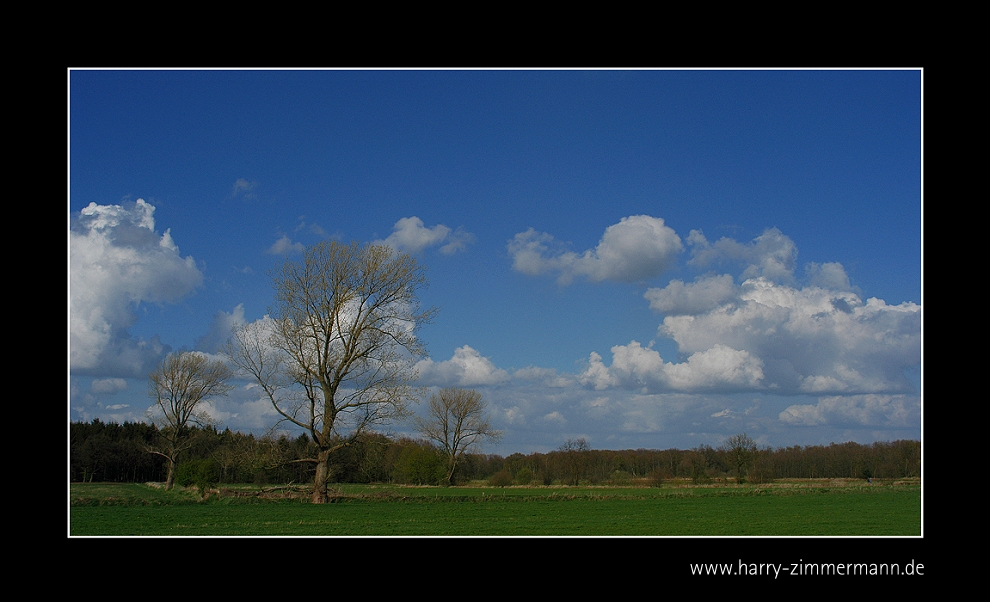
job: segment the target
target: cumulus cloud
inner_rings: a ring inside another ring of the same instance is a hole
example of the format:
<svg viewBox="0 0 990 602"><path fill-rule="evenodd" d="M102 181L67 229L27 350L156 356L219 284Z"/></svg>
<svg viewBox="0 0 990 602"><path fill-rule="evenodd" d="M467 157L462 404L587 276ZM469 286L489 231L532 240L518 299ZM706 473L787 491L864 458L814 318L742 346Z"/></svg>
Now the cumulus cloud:
<svg viewBox="0 0 990 602"><path fill-rule="evenodd" d="M851 284L843 266L840 263L834 262L821 263L810 263L805 266L807 285L822 288L841 291L852 291L857 290Z"/></svg>
<svg viewBox="0 0 990 602"><path fill-rule="evenodd" d="M400 218L393 227L393 232L386 239L375 241L376 244L384 244L401 251L417 255L429 247L440 246L441 253L449 255L464 250L474 239L473 235L459 229L455 231L443 224L439 224L431 228L427 227L421 219L415 216Z"/></svg>
<svg viewBox="0 0 990 602"><path fill-rule="evenodd" d="M420 361L415 365L419 375L419 382L424 385L470 387L503 383L509 379L508 373L504 370L496 368L493 362L469 346L466 345L455 350L453 357L448 360L436 362L429 358Z"/></svg>
<svg viewBox="0 0 990 602"><path fill-rule="evenodd" d="M142 375L165 349L157 339L136 340L126 332L135 323L137 306L142 303L162 303L179 301L201 285L203 278L192 257L182 257L168 230L161 234L155 231L154 206L139 198L136 202L119 205L99 205L92 203L71 220L70 233L70 370L125 377Z"/></svg>
<svg viewBox="0 0 990 602"><path fill-rule="evenodd" d="M903 395L866 394L849 396L832 396L820 398L817 404L800 404L790 406L779 414L779 420L790 425L803 426L820 426L827 425L836 427L855 428L869 427L876 428L899 428L915 426L920 420L920 400L917 396Z"/></svg>
<svg viewBox="0 0 990 602"><path fill-rule="evenodd" d="M709 350L718 345L747 352L764 363L765 385L782 393L884 393L903 392L911 388L903 373L920 363L921 306L908 302L893 306L873 297L864 302L853 292L814 287L798 288L775 283L763 277L744 281L733 301L696 315L667 315L658 332L675 340L680 352L687 355Z"/></svg>
<svg viewBox="0 0 990 602"><path fill-rule="evenodd" d="M667 379L672 389L679 391L685 391L715 389L723 390L740 389L756 389L761 387L764 376L762 361L744 350L737 350L718 343L710 349L692 354L685 362L677 364L672 363L665 366Z"/></svg>
<svg viewBox="0 0 990 602"><path fill-rule="evenodd" d="M672 280L665 288L651 288L643 295L649 302L650 309L668 315L694 315L711 311L735 297L737 293L737 289L731 276L727 275L711 276L699 279L693 283L685 283L679 280Z"/></svg>
<svg viewBox="0 0 990 602"><path fill-rule="evenodd" d="M634 342L613 347L610 366L594 351L581 375L582 384L600 390L612 387L650 392L667 391L761 391L781 394L852 395L905 393L916 389L906 375L920 366L921 306L908 302L892 306L877 298L862 299L840 263L807 264L803 284L798 284L793 274L797 251L792 241L774 228L768 230L747 245L723 238L712 245L699 230L693 230L686 241L692 248L692 263L704 267L723 262L736 262L744 279L739 285L730 274L700 276L693 282L673 280L663 288L649 288L644 296L653 310L665 315L656 334L675 341L680 359L674 362L664 360L657 351Z"/></svg>
<svg viewBox="0 0 990 602"><path fill-rule="evenodd" d="M674 230L666 226L663 219L644 215L636 215L623 218L606 229L596 248L587 250L581 254L565 250L550 234L538 232L532 229L517 234L508 244L508 250L513 259L513 269L529 275L540 275L546 273L558 273L558 283L567 285L580 276L593 282L610 281L634 282L656 277L672 267L683 248L682 242Z"/></svg>
<svg viewBox="0 0 990 602"><path fill-rule="evenodd" d="M626 345L612 346L612 364L606 367L600 354L592 352L587 366L581 377L581 383L599 390L611 387L639 390L645 393L670 392L681 392L750 390L762 388L763 375L762 362L746 351L737 350L718 344L710 349L693 353L684 363L665 362L658 352L650 347L644 347L636 340Z"/></svg>
<svg viewBox="0 0 990 602"><path fill-rule="evenodd" d="M700 230L692 230L687 238L691 251L690 264L701 267L726 263L739 264L743 266L742 279L761 277L780 282L792 282L797 258L797 248L793 241L776 228L769 228L751 242L744 244L728 238L722 238L711 244Z"/></svg>
<svg viewBox="0 0 990 602"><path fill-rule="evenodd" d="M294 242L286 235L282 235L276 242L272 244L266 252L273 255L286 255L303 253L305 250L305 246L299 242Z"/></svg>
<svg viewBox="0 0 990 602"><path fill-rule="evenodd" d="M591 352L588 364L580 376L580 382L586 386L590 386L597 390L603 390L617 384L618 380L604 363L602 356L596 352Z"/></svg>

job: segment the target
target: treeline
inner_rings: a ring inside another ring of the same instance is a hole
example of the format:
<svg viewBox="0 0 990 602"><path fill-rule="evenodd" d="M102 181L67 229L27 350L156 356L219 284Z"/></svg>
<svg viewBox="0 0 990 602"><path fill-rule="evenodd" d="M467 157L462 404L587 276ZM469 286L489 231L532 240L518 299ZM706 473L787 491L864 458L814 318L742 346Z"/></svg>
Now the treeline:
<svg viewBox="0 0 990 602"><path fill-rule="evenodd" d="M693 449L592 450L580 439L548 453L512 454L506 457L492 454L467 454L459 464L454 482L485 480L493 485L611 484L620 485L645 482L657 486L670 479L690 479L693 483L734 482L766 482L789 478L863 478L888 479L921 476L921 442L910 440L861 444L851 442L817 446L748 449L743 462L730 448L702 445ZM314 466L305 460L314 456L315 447L308 435L275 438L209 428L192 428L175 477L178 485L251 483L270 484L311 482ZM165 480L166 462L153 452L160 436L156 426L143 423L107 423L96 420L70 423L70 481L75 482L159 482ZM426 441L371 434L337 453L330 478L334 482L366 483L375 482L431 485L443 482L445 462L438 449Z"/></svg>

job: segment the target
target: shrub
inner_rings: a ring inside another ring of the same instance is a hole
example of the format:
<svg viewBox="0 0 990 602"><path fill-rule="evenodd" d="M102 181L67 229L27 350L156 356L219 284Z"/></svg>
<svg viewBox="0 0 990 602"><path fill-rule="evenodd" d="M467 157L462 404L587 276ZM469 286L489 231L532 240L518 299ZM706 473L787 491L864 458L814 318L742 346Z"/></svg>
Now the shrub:
<svg viewBox="0 0 990 602"><path fill-rule="evenodd" d="M179 464L176 469L175 481L177 485L184 487L195 485L200 491L201 495L205 495L208 488L216 484L219 479L219 466L213 459L207 458L196 458Z"/></svg>
<svg viewBox="0 0 990 602"><path fill-rule="evenodd" d="M433 448L427 446L411 445L402 449L395 463L394 478L397 482L420 485L438 485L444 480L444 467L442 459Z"/></svg>
<svg viewBox="0 0 990 602"><path fill-rule="evenodd" d="M628 471L616 470L609 476L609 484L617 486L628 486L632 481L632 476Z"/></svg>
<svg viewBox="0 0 990 602"><path fill-rule="evenodd" d="M647 476L648 482L651 487L661 487L665 480L664 476L663 471L657 469L650 472Z"/></svg>
<svg viewBox="0 0 990 602"><path fill-rule="evenodd" d="M532 481L534 477L532 471L526 467L522 467L517 473L515 479L516 483L523 486L528 485Z"/></svg>
<svg viewBox="0 0 990 602"><path fill-rule="evenodd" d="M489 479L489 486L496 487L503 487L512 485L513 480L510 472L506 469L502 469L492 475Z"/></svg>

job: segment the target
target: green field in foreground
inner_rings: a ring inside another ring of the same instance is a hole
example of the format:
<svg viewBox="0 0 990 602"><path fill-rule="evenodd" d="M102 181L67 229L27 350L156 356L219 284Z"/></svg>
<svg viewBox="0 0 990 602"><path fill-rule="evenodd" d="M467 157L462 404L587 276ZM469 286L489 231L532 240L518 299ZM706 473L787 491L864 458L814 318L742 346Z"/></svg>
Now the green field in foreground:
<svg viewBox="0 0 990 602"><path fill-rule="evenodd" d="M412 488L366 485L343 486L334 504L314 505L299 500L222 497L200 501L194 493L179 491L165 492L143 484L74 484L70 485L69 530L71 536L739 536L921 536L921 485L817 487L767 487L753 486L661 488Z"/></svg>

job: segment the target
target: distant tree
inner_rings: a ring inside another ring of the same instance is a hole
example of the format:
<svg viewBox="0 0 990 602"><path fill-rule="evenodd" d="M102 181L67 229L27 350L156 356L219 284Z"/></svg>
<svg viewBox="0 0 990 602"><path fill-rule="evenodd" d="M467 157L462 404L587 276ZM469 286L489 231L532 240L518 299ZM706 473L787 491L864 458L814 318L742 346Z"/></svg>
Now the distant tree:
<svg viewBox="0 0 990 602"><path fill-rule="evenodd" d="M585 438L582 437L574 440L569 438L557 449L560 451L569 452L574 451L579 452L590 451L590 446Z"/></svg>
<svg viewBox="0 0 990 602"><path fill-rule="evenodd" d="M724 443L719 447L719 451L723 453L726 458L728 464L734 468L736 472L737 483L742 483L745 478L745 470L752 461L757 450L757 446L754 440L744 433L728 437Z"/></svg>
<svg viewBox="0 0 990 602"><path fill-rule="evenodd" d="M561 480L567 485L578 485L587 472L588 464L588 454L591 450L590 445L584 437L573 440L569 438L558 448L557 452L553 454Z"/></svg>
<svg viewBox="0 0 990 602"><path fill-rule="evenodd" d="M454 388L445 388L431 396L426 416L417 418L415 422L420 433L429 440L437 444L441 452L446 457L446 469L445 482L449 485L453 483L454 473L458 463L467 450L486 441L499 441L503 433L492 428L486 409L487 405L481 394L473 390Z"/></svg>
<svg viewBox="0 0 990 602"><path fill-rule="evenodd" d="M212 397L226 395L233 387L227 383L233 374L223 361L209 359L205 354L194 352L182 352L168 355L149 377L149 394L155 402L148 414L160 429L159 445L148 450L165 458L167 462L166 489L171 489L175 481L175 472L181 452L188 446L189 427L193 425L205 426L211 422L202 402Z"/></svg>

